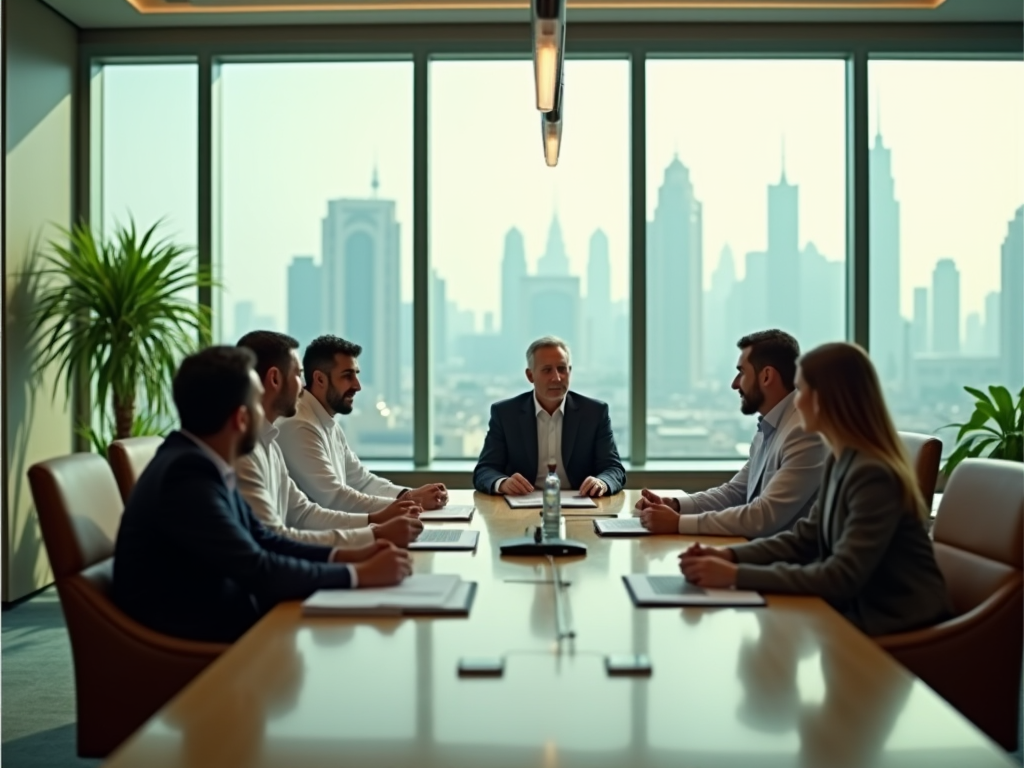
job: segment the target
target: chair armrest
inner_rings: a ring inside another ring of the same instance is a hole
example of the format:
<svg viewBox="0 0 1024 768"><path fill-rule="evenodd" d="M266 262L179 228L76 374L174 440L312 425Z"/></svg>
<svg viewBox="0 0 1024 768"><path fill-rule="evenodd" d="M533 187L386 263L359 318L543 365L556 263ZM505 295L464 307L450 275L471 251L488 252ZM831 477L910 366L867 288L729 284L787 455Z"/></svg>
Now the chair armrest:
<svg viewBox="0 0 1024 768"><path fill-rule="evenodd" d="M959 616L936 625L903 633L880 636L873 639L879 646L891 653L910 650L933 645L958 638L964 634L973 631L978 622L984 621L988 616L996 614L1007 600L1020 598L1014 596L1021 589L1021 580L1017 578L1004 584L984 601L973 609Z"/></svg>
<svg viewBox="0 0 1024 768"><path fill-rule="evenodd" d="M228 649L231 645L176 638L151 630L128 616L115 606L111 601L100 595L89 581L80 575L76 575L64 580L57 586L78 594L80 600L90 605L92 609L112 625L118 626L127 639L158 652L168 654L183 660L189 657L199 660L206 659L212 661Z"/></svg>

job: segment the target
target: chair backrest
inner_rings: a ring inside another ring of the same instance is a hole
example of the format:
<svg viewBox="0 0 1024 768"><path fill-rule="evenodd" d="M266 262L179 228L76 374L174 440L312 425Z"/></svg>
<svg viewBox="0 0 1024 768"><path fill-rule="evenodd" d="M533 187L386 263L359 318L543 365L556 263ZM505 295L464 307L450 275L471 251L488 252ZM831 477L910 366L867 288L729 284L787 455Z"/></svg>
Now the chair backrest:
<svg viewBox="0 0 1024 768"><path fill-rule="evenodd" d="M112 556L123 505L111 468L101 456L89 453L77 453L35 464L28 471L28 477L51 567L57 580L74 575Z"/></svg>
<svg viewBox="0 0 1024 768"><path fill-rule="evenodd" d="M933 436L919 433L899 432L899 436L906 448L927 508L931 510L941 459L942 441Z"/></svg>
<svg viewBox="0 0 1024 768"><path fill-rule="evenodd" d="M936 517L933 534L936 557L944 575L957 615L973 609L1024 568L1024 464L990 459L966 459L958 465L947 482Z"/></svg>
<svg viewBox="0 0 1024 768"><path fill-rule="evenodd" d="M124 503L127 504L129 496L137 481L163 442L164 438L157 436L145 436L116 440L109 445L108 452L108 458Z"/></svg>

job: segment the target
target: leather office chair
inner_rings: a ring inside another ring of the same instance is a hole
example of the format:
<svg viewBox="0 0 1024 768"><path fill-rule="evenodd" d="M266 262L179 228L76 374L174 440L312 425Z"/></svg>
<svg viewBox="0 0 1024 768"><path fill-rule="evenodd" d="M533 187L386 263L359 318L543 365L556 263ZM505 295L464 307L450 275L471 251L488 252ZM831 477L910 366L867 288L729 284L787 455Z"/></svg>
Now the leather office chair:
<svg viewBox="0 0 1024 768"><path fill-rule="evenodd" d="M35 464L27 472L69 633L75 670L78 755L101 758L111 752L228 646L180 640L149 630L120 611L111 600L114 543L123 508L110 465L96 454L80 453Z"/></svg>
<svg viewBox="0 0 1024 768"><path fill-rule="evenodd" d="M136 482L163 442L163 438L155 436L145 436L116 440L111 443L108 449L108 458L119 488L122 500L127 504L129 496Z"/></svg>
<svg viewBox="0 0 1024 768"><path fill-rule="evenodd" d="M916 433L904 432L899 432L899 436L903 442L910 456L911 465L914 469L927 509L931 511L941 458L942 448L942 442L934 436Z"/></svg>
<svg viewBox="0 0 1024 768"><path fill-rule="evenodd" d="M1015 750L1018 739L1020 693L1024 631L1024 464L986 459L967 459L954 470L945 487L932 532L936 558L946 582L956 617L930 628L877 638L878 643L1007 750Z"/></svg>

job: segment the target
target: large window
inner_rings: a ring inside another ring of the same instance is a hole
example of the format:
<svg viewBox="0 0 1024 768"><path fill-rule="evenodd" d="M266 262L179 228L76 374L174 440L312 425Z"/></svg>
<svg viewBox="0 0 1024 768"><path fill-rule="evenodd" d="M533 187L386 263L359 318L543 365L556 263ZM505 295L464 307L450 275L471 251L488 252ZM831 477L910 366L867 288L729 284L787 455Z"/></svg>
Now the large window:
<svg viewBox="0 0 1024 768"><path fill-rule="evenodd" d="M491 403L527 390L525 351L531 340L550 334L566 339L572 351L572 389L608 402L619 452L628 454L629 148L629 66L626 60L566 62L566 107L560 159L555 169L544 165L539 114L535 109L532 62L520 61L434 61L430 66L430 229L434 422L435 456L476 458L482 445Z"/></svg>
<svg viewBox="0 0 1024 768"><path fill-rule="evenodd" d="M412 252L412 62L325 63L227 63L220 66L220 241L218 261L224 287L219 306L217 334L228 344L254 329L283 331L297 338L303 346L322 333L336 334L361 345L361 391L355 400L355 411L342 421L353 448L363 457L412 457L411 335Z"/></svg>
<svg viewBox="0 0 1024 768"><path fill-rule="evenodd" d="M1024 128L1024 62L872 61L869 65L870 119L870 346L899 429L930 433L949 422L966 420L972 401L962 387L1002 384L1017 392L1024 383ZM941 432L948 453L956 434Z"/></svg>
<svg viewBox="0 0 1024 768"><path fill-rule="evenodd" d="M102 112L101 157L102 189L99 204L99 222L108 236L115 224L127 225L131 219L141 231L159 222L158 234L193 248L196 244L198 153L197 147L198 127L198 66L187 64L114 64L104 66L94 80L94 87L99 86Z"/></svg>
<svg viewBox="0 0 1024 768"><path fill-rule="evenodd" d="M738 395L730 388L738 355L737 340L750 332L775 327L793 333L804 349L845 337L846 234L845 69L844 61L654 60L647 63L647 449L649 457L734 457L746 454L755 425L740 413Z"/></svg>

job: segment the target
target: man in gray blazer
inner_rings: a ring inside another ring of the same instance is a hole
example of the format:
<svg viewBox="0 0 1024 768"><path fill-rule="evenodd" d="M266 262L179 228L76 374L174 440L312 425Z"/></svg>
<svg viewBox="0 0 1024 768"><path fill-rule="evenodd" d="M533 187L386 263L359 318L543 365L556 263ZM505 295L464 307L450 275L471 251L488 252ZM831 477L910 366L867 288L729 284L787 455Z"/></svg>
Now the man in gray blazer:
<svg viewBox="0 0 1024 768"><path fill-rule="evenodd" d="M769 536L789 528L809 512L816 496L827 451L818 435L805 433L793 405L795 376L799 345L790 334L774 329L751 334L740 339L737 345L741 351L732 388L739 393L742 413L750 415L758 412L758 430L751 444L749 459L729 482L709 490L674 498L661 498L645 489L637 506L643 526L654 533L671 534L731 535L752 538Z"/></svg>

